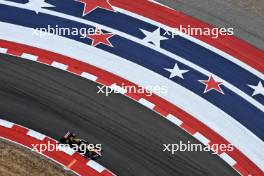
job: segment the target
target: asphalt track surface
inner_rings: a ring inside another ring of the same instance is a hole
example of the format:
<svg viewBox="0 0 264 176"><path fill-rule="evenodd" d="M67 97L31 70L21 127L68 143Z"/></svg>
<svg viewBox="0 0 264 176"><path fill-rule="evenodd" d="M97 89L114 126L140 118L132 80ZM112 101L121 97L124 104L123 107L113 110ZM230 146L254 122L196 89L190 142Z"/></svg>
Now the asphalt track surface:
<svg viewBox="0 0 264 176"><path fill-rule="evenodd" d="M163 143L177 143L181 140L185 142L198 143L198 141L182 130L157 114L124 96L116 94L108 97L102 94L97 94L98 88L98 84L60 70L36 63L5 55L0 55L0 106L1 118L20 124L52 137L58 140L68 130L75 132L81 137L93 143L101 143L104 150L104 157L97 161L118 175L125 176L170 176L183 175L194 176L198 175L205 176L223 176L238 175L234 170L221 159L208 152L177 152L174 156L167 152L163 152Z"/></svg>

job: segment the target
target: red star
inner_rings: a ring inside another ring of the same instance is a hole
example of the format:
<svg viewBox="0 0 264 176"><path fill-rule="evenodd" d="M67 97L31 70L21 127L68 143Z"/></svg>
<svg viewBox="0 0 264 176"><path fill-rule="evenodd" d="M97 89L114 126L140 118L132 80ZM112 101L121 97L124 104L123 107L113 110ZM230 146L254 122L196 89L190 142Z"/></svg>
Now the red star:
<svg viewBox="0 0 264 176"><path fill-rule="evenodd" d="M114 34L108 33L102 33L101 30L97 29L96 33L91 35L86 35L86 37L92 39L92 44L90 45L95 46L96 46L101 43L109 46L113 47L113 46L109 40L113 35L114 37Z"/></svg>
<svg viewBox="0 0 264 176"><path fill-rule="evenodd" d="M115 11L112 7L112 6L109 2L109 0L77 0L75 1L80 2L84 4L83 16L86 16L84 15L88 14L94 10L98 8L101 8L107 10L114 11L115 13Z"/></svg>
<svg viewBox="0 0 264 176"><path fill-rule="evenodd" d="M209 80L199 80L199 82L204 83L202 84L206 85L204 92L205 93L206 93L212 90L215 90L223 94L224 94L224 93L220 86L222 83L223 82L218 82L215 80L214 79L211 75L208 79Z"/></svg>

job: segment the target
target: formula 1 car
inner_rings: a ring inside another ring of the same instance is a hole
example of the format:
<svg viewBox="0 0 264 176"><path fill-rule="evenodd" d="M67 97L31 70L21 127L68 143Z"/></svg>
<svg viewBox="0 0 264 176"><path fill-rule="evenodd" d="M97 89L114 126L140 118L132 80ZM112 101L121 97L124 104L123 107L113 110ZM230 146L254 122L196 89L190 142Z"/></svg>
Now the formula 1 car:
<svg viewBox="0 0 264 176"><path fill-rule="evenodd" d="M76 134L69 131L68 131L60 141L61 144L66 144L70 146L73 149L84 156L84 157L92 160L96 160L96 159L101 157L102 156L102 152L101 145L99 144L93 145L95 144L90 144L90 143L84 140L77 137Z"/></svg>

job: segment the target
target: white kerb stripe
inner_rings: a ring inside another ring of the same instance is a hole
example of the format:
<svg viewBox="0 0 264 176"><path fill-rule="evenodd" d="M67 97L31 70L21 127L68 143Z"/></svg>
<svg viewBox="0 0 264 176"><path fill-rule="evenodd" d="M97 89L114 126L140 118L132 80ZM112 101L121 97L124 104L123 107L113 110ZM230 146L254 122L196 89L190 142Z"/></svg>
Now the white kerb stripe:
<svg viewBox="0 0 264 176"><path fill-rule="evenodd" d="M0 53L7 53L7 49L5 48L1 48L0 46Z"/></svg>
<svg viewBox="0 0 264 176"><path fill-rule="evenodd" d="M104 171L105 169L103 166L92 160L88 161L90 162L87 162L87 166L91 167L92 168L100 173Z"/></svg>
<svg viewBox="0 0 264 176"><path fill-rule="evenodd" d="M91 74L84 72L80 75L83 77L92 81L96 81L98 77L95 76Z"/></svg>
<svg viewBox="0 0 264 176"><path fill-rule="evenodd" d="M226 153L221 153L223 154L218 155L231 166L234 166L236 163L237 162Z"/></svg>
<svg viewBox="0 0 264 176"><path fill-rule="evenodd" d="M46 136L40 133L33 130L29 130L27 133L27 135L31 136L32 137L42 141L42 139L43 141Z"/></svg>
<svg viewBox="0 0 264 176"><path fill-rule="evenodd" d="M170 114L166 117L170 122L171 122L178 126L180 126L183 122L181 120L174 116Z"/></svg>
<svg viewBox="0 0 264 176"><path fill-rule="evenodd" d="M143 98L141 98L138 102L147 107L151 109L153 109L155 105L156 104L154 104Z"/></svg>
<svg viewBox="0 0 264 176"><path fill-rule="evenodd" d="M33 61L37 61L38 56L25 53L23 53L21 57L25 59L27 59Z"/></svg>
<svg viewBox="0 0 264 176"><path fill-rule="evenodd" d="M205 136L198 132L196 132L193 136L198 140L201 142L205 145L209 143L211 141L205 137Z"/></svg>
<svg viewBox="0 0 264 176"><path fill-rule="evenodd" d="M51 66L55 67L59 69L65 70L69 67L67 65L54 61L53 61L51 65Z"/></svg>
<svg viewBox="0 0 264 176"><path fill-rule="evenodd" d="M115 84L112 84L112 85L108 87L112 89L116 92L115 93L117 92L118 93L124 94L127 93L127 90Z"/></svg>
<svg viewBox="0 0 264 176"><path fill-rule="evenodd" d="M3 126L7 128L12 128L14 124L15 123L9 122L5 120L0 119L0 126Z"/></svg>
<svg viewBox="0 0 264 176"><path fill-rule="evenodd" d="M74 150L70 147L67 145L62 144L58 144L59 146L59 150L62 151L71 156L75 153L75 150Z"/></svg>

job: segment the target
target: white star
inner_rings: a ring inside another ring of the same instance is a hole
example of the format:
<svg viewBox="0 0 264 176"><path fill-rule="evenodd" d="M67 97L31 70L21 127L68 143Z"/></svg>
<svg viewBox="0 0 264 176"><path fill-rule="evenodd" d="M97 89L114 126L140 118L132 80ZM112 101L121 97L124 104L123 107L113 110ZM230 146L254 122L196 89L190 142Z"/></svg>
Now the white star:
<svg viewBox="0 0 264 176"><path fill-rule="evenodd" d="M184 79L183 74L189 71L190 70L180 70L180 68L179 68L177 63L175 64L173 69L165 68L165 70L169 71L171 73L169 78L173 78L173 77L177 76L183 79Z"/></svg>
<svg viewBox="0 0 264 176"><path fill-rule="evenodd" d="M260 80L257 86L251 85L247 85L250 87L253 89L254 89L254 91L252 95L253 96L260 94L264 96L264 88L261 81Z"/></svg>
<svg viewBox="0 0 264 176"><path fill-rule="evenodd" d="M55 7L55 6L45 2L45 0L29 0L29 2L24 5L28 8L28 9L36 12L37 15L41 10L42 8L49 7Z"/></svg>
<svg viewBox="0 0 264 176"><path fill-rule="evenodd" d="M165 40L169 39L165 37L160 35L160 28L156 29L155 31L151 32L141 29L140 29L146 36L143 40L143 41L148 42L152 42L155 46L160 47L160 44L161 40Z"/></svg>

